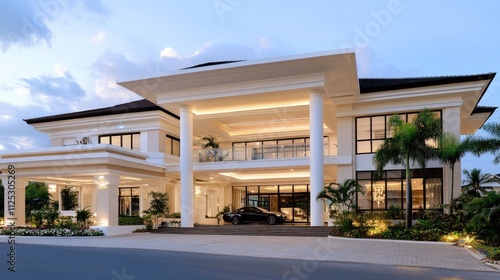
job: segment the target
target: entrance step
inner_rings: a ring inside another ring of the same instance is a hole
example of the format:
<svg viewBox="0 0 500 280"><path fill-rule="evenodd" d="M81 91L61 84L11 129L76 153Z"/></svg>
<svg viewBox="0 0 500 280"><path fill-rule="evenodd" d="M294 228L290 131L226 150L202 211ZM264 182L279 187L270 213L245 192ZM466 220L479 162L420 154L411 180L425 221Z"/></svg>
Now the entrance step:
<svg viewBox="0 0 500 280"><path fill-rule="evenodd" d="M291 236L314 237L328 237L331 228L327 226L313 226L303 225L299 226L291 225L276 225L272 226L268 225L250 225L245 224L241 225L196 225L192 228L172 227L161 227L151 233L166 234L193 234L216 235L233 235L256 236Z"/></svg>

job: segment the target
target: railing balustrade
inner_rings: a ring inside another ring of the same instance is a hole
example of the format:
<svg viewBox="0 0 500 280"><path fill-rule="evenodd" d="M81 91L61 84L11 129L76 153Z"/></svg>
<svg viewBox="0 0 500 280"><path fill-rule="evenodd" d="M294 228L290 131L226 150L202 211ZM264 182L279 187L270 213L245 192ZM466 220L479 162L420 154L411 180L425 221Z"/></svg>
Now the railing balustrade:
<svg viewBox="0 0 500 280"><path fill-rule="evenodd" d="M310 157L310 144L279 144L277 145L264 145L226 148L218 148L198 149L194 151L195 158L194 161L201 162L212 162L235 161L270 159L281 158L289 158ZM324 143L324 151L325 155L329 155L329 143Z"/></svg>

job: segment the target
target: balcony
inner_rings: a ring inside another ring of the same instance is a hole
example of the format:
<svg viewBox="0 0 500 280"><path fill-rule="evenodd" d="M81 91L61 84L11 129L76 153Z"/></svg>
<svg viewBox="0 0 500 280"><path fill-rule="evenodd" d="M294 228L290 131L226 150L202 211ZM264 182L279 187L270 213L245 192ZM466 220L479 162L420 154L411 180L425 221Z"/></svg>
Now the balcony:
<svg viewBox="0 0 500 280"><path fill-rule="evenodd" d="M238 161L258 160L282 158L302 158L310 156L310 144L305 144L270 145L264 145L226 148L211 149L198 149L193 152L196 158L193 162L215 162ZM324 145L324 155L330 155L329 150L329 143L325 142Z"/></svg>

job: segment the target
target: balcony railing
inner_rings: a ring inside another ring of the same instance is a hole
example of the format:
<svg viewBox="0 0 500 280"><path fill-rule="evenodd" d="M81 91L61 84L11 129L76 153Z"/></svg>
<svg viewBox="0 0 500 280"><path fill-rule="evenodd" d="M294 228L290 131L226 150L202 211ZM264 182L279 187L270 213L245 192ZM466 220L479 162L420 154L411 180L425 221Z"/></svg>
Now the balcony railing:
<svg viewBox="0 0 500 280"><path fill-rule="evenodd" d="M288 144L286 145L264 145L249 147L216 148L218 149L211 148L207 149L199 149L194 151L195 156L198 157L193 161L204 162L240 161L251 160L271 159L282 158L289 158L310 157L310 144ZM329 156L329 144L324 142L324 154Z"/></svg>

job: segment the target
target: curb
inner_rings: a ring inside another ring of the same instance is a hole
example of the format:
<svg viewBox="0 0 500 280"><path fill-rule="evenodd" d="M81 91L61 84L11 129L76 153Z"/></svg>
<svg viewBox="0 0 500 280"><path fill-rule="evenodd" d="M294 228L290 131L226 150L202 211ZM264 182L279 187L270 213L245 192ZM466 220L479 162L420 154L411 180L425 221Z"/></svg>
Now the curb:
<svg viewBox="0 0 500 280"><path fill-rule="evenodd" d="M454 243L450 242L430 241L423 241L403 240L383 239L358 238L341 237L335 236L330 236L329 234L328 238L340 240L360 241L381 242L399 243L414 244L428 244L432 245L449 246L453 246L457 244L456 242Z"/></svg>

